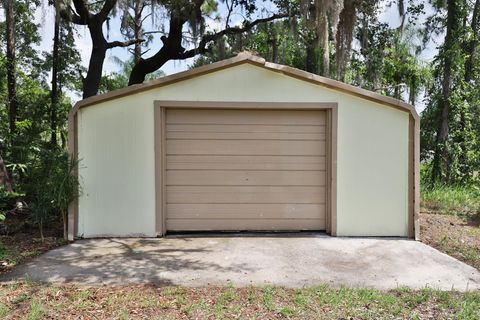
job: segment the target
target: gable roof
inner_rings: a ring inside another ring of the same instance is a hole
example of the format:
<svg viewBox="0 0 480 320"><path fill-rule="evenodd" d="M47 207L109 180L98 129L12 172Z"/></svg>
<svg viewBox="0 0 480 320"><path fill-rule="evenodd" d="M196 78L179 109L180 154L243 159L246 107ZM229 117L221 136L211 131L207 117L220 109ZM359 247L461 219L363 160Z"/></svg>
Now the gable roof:
<svg viewBox="0 0 480 320"><path fill-rule="evenodd" d="M181 72L144 83L130 86L103 94L87 98L77 102L71 112L71 114L77 113L78 109L106 101L168 85L195 77L214 72L241 64L246 63L252 64L265 69L292 77L338 91L402 110L410 113L416 121L419 117L414 107L409 104L399 100L341 82L314 74L298 69L284 65L268 62L263 58L254 55L248 52L241 52L237 56L193 69Z"/></svg>

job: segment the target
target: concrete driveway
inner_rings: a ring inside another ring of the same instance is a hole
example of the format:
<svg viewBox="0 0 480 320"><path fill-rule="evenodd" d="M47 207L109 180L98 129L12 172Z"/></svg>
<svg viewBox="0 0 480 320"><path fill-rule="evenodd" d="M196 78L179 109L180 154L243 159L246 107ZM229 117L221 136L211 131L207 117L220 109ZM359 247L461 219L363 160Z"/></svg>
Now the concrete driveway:
<svg viewBox="0 0 480 320"><path fill-rule="evenodd" d="M83 240L51 251L3 276L0 280L5 281L21 278L47 282L79 282L85 284L108 284L153 283L164 285L198 286L213 285L225 285L230 282L237 286L272 284L291 287L313 286L326 283L335 286L358 286L387 289L405 286L416 288L430 287L446 290L467 290L480 289L480 273L475 269L422 243L410 240L359 238L334 238L319 234L307 235L289 235L182 237L151 239L105 239Z"/></svg>

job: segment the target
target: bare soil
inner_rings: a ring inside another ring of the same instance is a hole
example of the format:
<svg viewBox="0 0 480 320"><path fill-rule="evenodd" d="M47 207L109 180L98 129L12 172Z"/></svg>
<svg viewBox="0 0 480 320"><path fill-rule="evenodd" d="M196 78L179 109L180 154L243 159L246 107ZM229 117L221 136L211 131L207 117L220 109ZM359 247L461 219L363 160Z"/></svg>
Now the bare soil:
<svg viewBox="0 0 480 320"><path fill-rule="evenodd" d="M478 215L470 216L464 216L446 215L431 213L420 213L421 237L421 241L472 266L480 270L480 218Z"/></svg>
<svg viewBox="0 0 480 320"><path fill-rule="evenodd" d="M51 223L52 227L48 228L44 230L44 238L42 242L39 230L33 223L29 215L16 213L8 216L5 223L2 227L0 234L0 274L8 272L16 266L27 262L39 255L56 247L66 244L66 242L62 237L61 223Z"/></svg>

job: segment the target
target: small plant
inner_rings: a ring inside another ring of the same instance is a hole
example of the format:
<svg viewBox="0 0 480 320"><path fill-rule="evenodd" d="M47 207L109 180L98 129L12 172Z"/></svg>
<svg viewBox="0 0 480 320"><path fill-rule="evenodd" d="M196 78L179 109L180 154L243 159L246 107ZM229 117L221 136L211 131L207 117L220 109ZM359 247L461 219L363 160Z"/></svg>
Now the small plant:
<svg viewBox="0 0 480 320"><path fill-rule="evenodd" d="M49 146L43 149L39 156L37 164L30 169L29 176L31 182L27 191L28 196L31 198L31 208L34 219L39 227L41 237L43 242L44 237L43 232L43 225L47 222L55 215L60 215L63 221L63 228L64 238L67 239L67 212L69 204L78 197L79 189L79 184L76 176L75 171L78 166L78 161L71 159L67 153L63 150Z"/></svg>
<svg viewBox="0 0 480 320"><path fill-rule="evenodd" d="M34 300L31 302L30 311L30 312L27 319L32 320L42 319L44 315L45 312L43 307L39 300Z"/></svg>

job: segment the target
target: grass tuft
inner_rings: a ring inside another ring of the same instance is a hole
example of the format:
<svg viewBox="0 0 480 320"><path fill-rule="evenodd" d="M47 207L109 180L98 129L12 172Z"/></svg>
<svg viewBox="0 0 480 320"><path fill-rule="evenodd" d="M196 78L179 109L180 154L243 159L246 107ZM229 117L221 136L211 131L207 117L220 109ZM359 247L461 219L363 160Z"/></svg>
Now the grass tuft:
<svg viewBox="0 0 480 320"><path fill-rule="evenodd" d="M422 206L425 211L444 214L463 215L473 216L472 215L480 214L480 188L476 186L437 186L433 187L424 187L421 192L422 200Z"/></svg>
<svg viewBox="0 0 480 320"><path fill-rule="evenodd" d="M43 306L39 300L35 299L33 300L32 301L30 307L30 312L27 318L29 320L38 320L43 318L44 314L44 310Z"/></svg>
<svg viewBox="0 0 480 320"><path fill-rule="evenodd" d="M6 317L9 313L10 309L6 304L2 303L0 303L0 317Z"/></svg>

